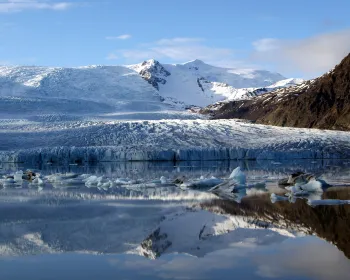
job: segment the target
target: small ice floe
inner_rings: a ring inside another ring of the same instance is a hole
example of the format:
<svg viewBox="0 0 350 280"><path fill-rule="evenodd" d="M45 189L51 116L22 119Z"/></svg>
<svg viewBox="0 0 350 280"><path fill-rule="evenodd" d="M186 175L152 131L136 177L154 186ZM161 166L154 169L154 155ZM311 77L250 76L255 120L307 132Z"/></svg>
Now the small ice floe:
<svg viewBox="0 0 350 280"><path fill-rule="evenodd" d="M255 196L260 196L266 193L267 191L263 189L259 188L251 187L253 188L247 188L246 191L246 196L250 197Z"/></svg>
<svg viewBox="0 0 350 280"><path fill-rule="evenodd" d="M234 169L229 178L229 180L236 182L236 184L241 185L245 185L246 183L246 176L244 172L242 171L240 167L236 167L238 168Z"/></svg>
<svg viewBox="0 0 350 280"><path fill-rule="evenodd" d="M97 188L97 185L102 182L103 178L103 176L97 177L99 176L93 175L84 180L85 182L85 186L89 188Z"/></svg>
<svg viewBox="0 0 350 280"><path fill-rule="evenodd" d="M99 176L92 175L84 180L85 182L85 186L88 188L97 188L98 190L102 190L106 191L111 188L115 186L117 184L110 179L106 178L103 176L97 177Z"/></svg>
<svg viewBox="0 0 350 280"><path fill-rule="evenodd" d="M50 182L59 182L66 181L71 179L75 179L79 177L79 174L71 173L62 174L58 173L60 174L54 174L47 176L46 175L46 179Z"/></svg>
<svg viewBox="0 0 350 280"><path fill-rule="evenodd" d="M322 181L316 180L317 179L313 179L308 182L308 183L301 185L296 185L288 187L286 187L284 188L297 196L299 195L300 196L304 195L308 193L322 193L323 191L323 185Z"/></svg>
<svg viewBox="0 0 350 280"><path fill-rule="evenodd" d="M116 178L118 179L114 180L115 185L118 186L127 185L138 184L142 182L141 180L132 180L128 178Z"/></svg>
<svg viewBox="0 0 350 280"><path fill-rule="evenodd" d="M63 174L59 173L57 174L53 174L45 177L46 180L51 183L54 188L69 188L74 187L85 184L84 180L88 178L90 175L85 174L81 175L73 173L67 173Z"/></svg>
<svg viewBox="0 0 350 280"><path fill-rule="evenodd" d="M109 180L99 182L97 185L97 188L100 190L108 191L108 189L112 188L114 185L113 181L112 181L108 179Z"/></svg>
<svg viewBox="0 0 350 280"><path fill-rule="evenodd" d="M40 186L44 185L44 181L39 177L41 176L38 176L34 178L31 183L33 185L39 185L37 186L41 185Z"/></svg>
<svg viewBox="0 0 350 280"><path fill-rule="evenodd" d="M168 181L164 176L160 176L162 177L158 180L154 180L150 182L152 183L155 184L167 184L168 182Z"/></svg>
<svg viewBox="0 0 350 280"><path fill-rule="evenodd" d="M219 189L224 189L233 191L235 188L236 192L237 190L246 188L246 176L239 166L237 168L233 170L233 171L227 180L219 184L218 184L209 190L211 192L215 191Z"/></svg>
<svg viewBox="0 0 350 280"><path fill-rule="evenodd" d="M346 205L350 204L350 200L343 200L331 199L317 200L313 200L309 199L307 203L308 203L308 205L312 206L329 205Z"/></svg>
<svg viewBox="0 0 350 280"><path fill-rule="evenodd" d="M24 175L23 171L17 171L14 175L14 180L17 182L22 182L23 180L23 175Z"/></svg>
<svg viewBox="0 0 350 280"><path fill-rule="evenodd" d="M191 181L182 183L180 186L181 189L209 189L218 185L222 183L223 181L224 180L214 177L212 177L208 179L202 178L198 180Z"/></svg>
<svg viewBox="0 0 350 280"><path fill-rule="evenodd" d="M298 198L305 198L303 197L296 196L291 193L287 193L286 196L283 196L277 195L274 193L273 192L270 196L271 203L273 203L273 204L278 202L287 201L291 203L295 203Z"/></svg>
<svg viewBox="0 0 350 280"><path fill-rule="evenodd" d="M272 193L270 197L272 203L275 203L281 201L289 201L289 198L285 196L280 196L273 193Z"/></svg>
<svg viewBox="0 0 350 280"><path fill-rule="evenodd" d="M292 174L287 178L284 178L278 181L278 185L283 186L284 186L303 185L309 182L310 180L315 179L315 177L314 175L301 172L297 172Z"/></svg>
<svg viewBox="0 0 350 280"><path fill-rule="evenodd" d="M27 172L19 171L15 172L14 174L6 175L5 174L4 179L0 179L0 185L1 185L5 188L12 187L17 188L21 188L23 184L23 181L28 181L30 185L31 184L38 185L38 184L43 185L45 185L40 177L40 174L37 174L31 171L25 171Z"/></svg>
<svg viewBox="0 0 350 280"><path fill-rule="evenodd" d="M224 199L233 200L240 203L242 198L246 196L254 196L261 195L266 193L266 186L265 182L260 182L252 184L247 185L246 176L242 170L238 166L231 174L229 178L222 183L210 189L209 192L210 192Z"/></svg>
<svg viewBox="0 0 350 280"><path fill-rule="evenodd" d="M12 187L16 187L17 183L13 178L4 178L6 179L2 179L1 182L2 186L5 188Z"/></svg>

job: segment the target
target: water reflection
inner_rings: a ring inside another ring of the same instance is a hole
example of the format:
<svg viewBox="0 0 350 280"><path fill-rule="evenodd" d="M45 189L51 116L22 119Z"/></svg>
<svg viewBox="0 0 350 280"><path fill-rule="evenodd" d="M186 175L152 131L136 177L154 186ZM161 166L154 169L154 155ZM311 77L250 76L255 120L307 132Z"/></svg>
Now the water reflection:
<svg viewBox="0 0 350 280"><path fill-rule="evenodd" d="M0 189L0 270L5 279L39 279L60 279L67 278L82 279L111 278L130 279L232 279L233 274L239 279L281 278L286 279L346 279L350 271L350 215L350 205L310 207L302 197L291 201L271 202L271 192L282 195L285 191L277 186L277 181L295 171L313 172L332 184L348 184L350 180L350 164L345 161L294 161L282 163L272 162L195 162L174 164L167 162L153 163L147 162L98 164L94 166L42 166L40 172L44 175L69 172L102 175L112 178L129 178L134 182L126 185L115 185L109 189L88 188L83 184L71 186L61 185L46 182L42 189L24 184L21 188L7 187ZM194 178L215 176L219 178L226 177L239 165L246 171L248 185L264 181L266 188L246 191L237 204L234 200L220 199L204 190L183 190L170 182L179 177ZM321 199L350 199L350 188L331 187L321 195ZM0 172L5 175L18 170L41 168L37 167L3 164ZM161 175L166 179L165 183L159 183Z"/></svg>
<svg viewBox="0 0 350 280"><path fill-rule="evenodd" d="M346 205L310 207L305 200L301 199L296 200L294 204L284 201L272 203L269 194L263 195L243 198L240 204L231 201L219 200L214 200L203 204L204 209L220 209L223 213L227 213L233 215L253 216L260 220L271 223L284 224L285 228L290 229L306 229L308 234L314 234L330 242L338 247L350 259L350 206ZM344 200L350 198L350 188L331 188L321 196L324 199L339 199Z"/></svg>
<svg viewBox="0 0 350 280"><path fill-rule="evenodd" d="M226 249L213 252L202 258L195 258L189 255L168 255L156 260L149 260L133 255L98 255L76 254L54 255L34 256L16 259L3 259L0 263L1 278L9 280L16 279L84 279L88 280L93 279L179 279L269 279L332 279L336 280L347 279L350 272L349 261L331 244L313 237L305 237L307 238L289 239L281 243L269 246L257 247L253 246L245 247L238 244L233 244Z"/></svg>

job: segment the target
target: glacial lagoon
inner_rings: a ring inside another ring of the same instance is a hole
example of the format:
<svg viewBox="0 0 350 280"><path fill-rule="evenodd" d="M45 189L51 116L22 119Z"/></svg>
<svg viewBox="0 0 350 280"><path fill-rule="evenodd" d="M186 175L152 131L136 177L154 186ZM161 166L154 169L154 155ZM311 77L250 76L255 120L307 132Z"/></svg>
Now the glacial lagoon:
<svg viewBox="0 0 350 280"><path fill-rule="evenodd" d="M350 160L296 160L292 161L255 161L157 162L123 162L58 166L50 165L33 166L1 163L0 208L0 279L209 279L347 279L350 272L350 205L314 205L309 202L337 202L350 200ZM290 196L284 187L278 185L278 181L296 172L309 173L330 185L321 192L313 192L300 196ZM245 174L245 186L229 194L212 193L208 187L197 182L212 182L213 178L226 182L237 167ZM30 169L39 179L17 181L10 179Z"/></svg>

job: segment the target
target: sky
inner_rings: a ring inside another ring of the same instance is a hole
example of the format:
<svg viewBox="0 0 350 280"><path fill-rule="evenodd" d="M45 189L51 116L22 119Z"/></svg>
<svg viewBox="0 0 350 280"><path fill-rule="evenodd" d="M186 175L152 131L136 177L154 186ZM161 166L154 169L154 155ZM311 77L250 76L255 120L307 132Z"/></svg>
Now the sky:
<svg viewBox="0 0 350 280"><path fill-rule="evenodd" d="M151 58L158 60L162 63L181 63L199 58L209 64L223 67L264 69L280 73L287 77L312 78L330 70L346 55L350 52L350 0L334 0L330 1L318 0L196 0L109 0L104 1L62 0L0 0L0 65L31 65L72 67L87 65L114 65L138 63Z"/></svg>

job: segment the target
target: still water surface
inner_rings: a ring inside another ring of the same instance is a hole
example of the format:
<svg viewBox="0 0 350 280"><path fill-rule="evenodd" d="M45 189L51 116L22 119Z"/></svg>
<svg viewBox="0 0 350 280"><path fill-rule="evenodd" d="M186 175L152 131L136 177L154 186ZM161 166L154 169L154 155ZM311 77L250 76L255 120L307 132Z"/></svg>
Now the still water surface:
<svg viewBox="0 0 350 280"><path fill-rule="evenodd" d="M41 173L43 184L37 185L24 181L20 184L0 186L0 279L186 279L348 279L350 272L350 205L325 206L309 207L305 198L298 198L292 201L271 202L271 192L283 196L285 191L277 185L277 181L296 171L312 173L336 187L329 188L322 194L313 195L313 199L331 199L350 200L350 192L350 161L327 160L323 161L254 162L199 162L181 163L175 166L171 163L113 163L84 166L34 166L2 165L0 171L3 177L20 170L30 169ZM252 188L223 199L210 193L205 189L182 189L172 182L176 179L188 181L200 178L227 178L236 166L241 166L247 176L247 184L264 184L264 187ZM118 180L126 183L102 187L86 186L85 181L49 180L47 175L68 173L104 176L105 182Z"/></svg>

